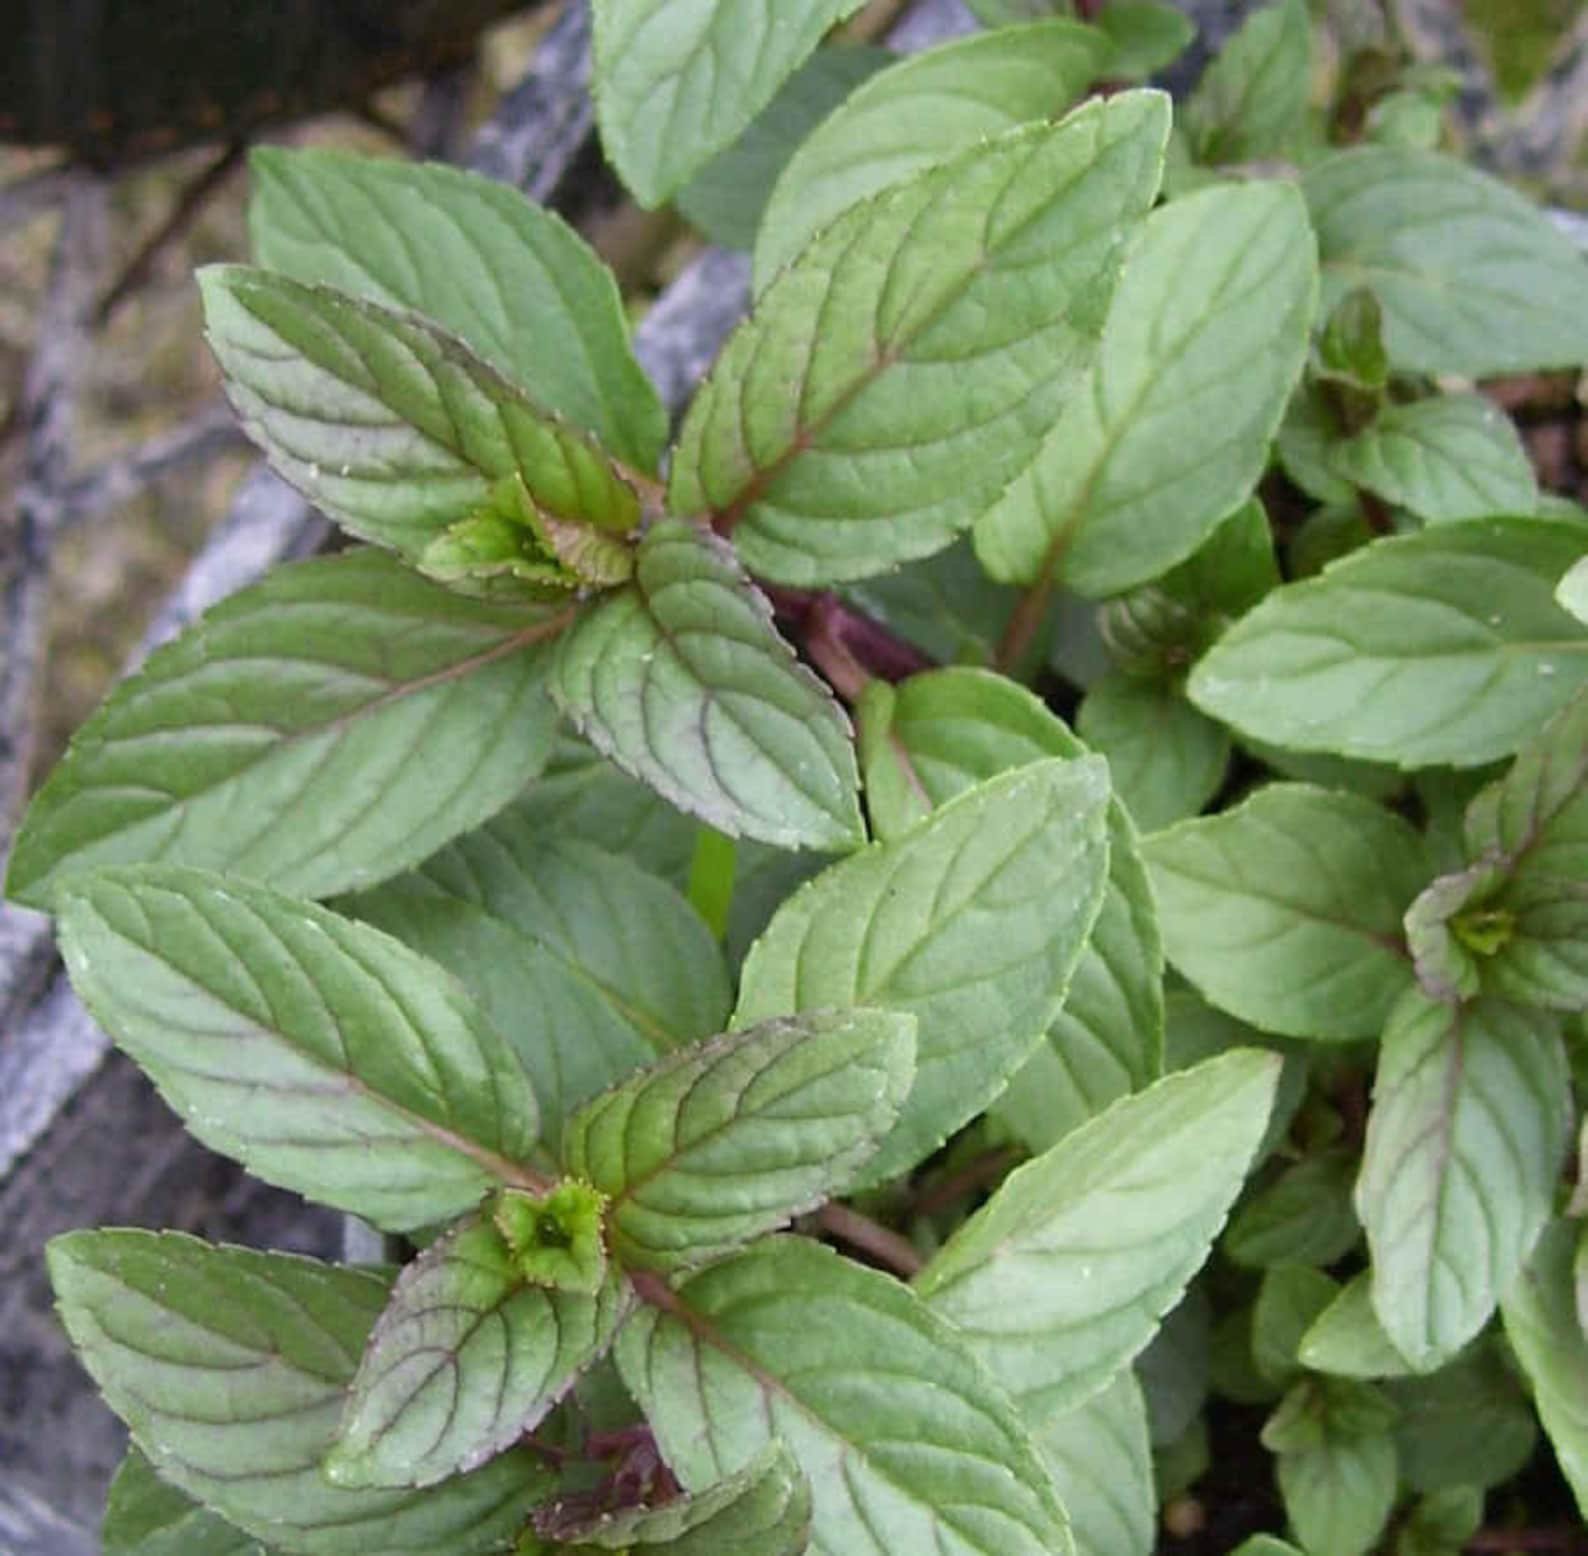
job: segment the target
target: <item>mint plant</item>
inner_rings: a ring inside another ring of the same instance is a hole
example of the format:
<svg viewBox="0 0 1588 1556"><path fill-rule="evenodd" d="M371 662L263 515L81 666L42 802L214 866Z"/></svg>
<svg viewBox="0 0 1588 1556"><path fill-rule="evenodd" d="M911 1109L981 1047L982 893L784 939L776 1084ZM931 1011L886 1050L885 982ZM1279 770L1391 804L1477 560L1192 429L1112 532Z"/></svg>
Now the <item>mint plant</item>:
<svg viewBox="0 0 1588 1556"><path fill-rule="evenodd" d="M1457 1552L1502 1505L1523 1519L1588 1505L1583 1194L1567 1159L1588 1077L1588 514L1540 486L1519 434L1480 381L1588 363L1588 262L1524 199L1436 148L1440 83L1378 61L1313 101L1311 28L1300 0L1255 14L1183 106L1139 86L1189 35L1163 6L1107 4L1089 24L1027 0L980 0L987 31L898 63L823 37L857 5L597 0L597 103L608 155L631 189L754 251L757 296L668 443L668 417L630 351L624 299L587 245L555 216L473 176L309 151L256 154L252 265L201 272L209 337L242 423L274 467L362 545L280 570L221 605L113 693L36 796L9 863L9 894L53 913L76 991L202 1142L387 1234L392 1265L340 1267L143 1231L73 1231L48 1249L63 1324L133 1443L110 1497L104 1543L119 1554L604 1552L1139 1556L1238 1482L1245 1553Z"/></svg>

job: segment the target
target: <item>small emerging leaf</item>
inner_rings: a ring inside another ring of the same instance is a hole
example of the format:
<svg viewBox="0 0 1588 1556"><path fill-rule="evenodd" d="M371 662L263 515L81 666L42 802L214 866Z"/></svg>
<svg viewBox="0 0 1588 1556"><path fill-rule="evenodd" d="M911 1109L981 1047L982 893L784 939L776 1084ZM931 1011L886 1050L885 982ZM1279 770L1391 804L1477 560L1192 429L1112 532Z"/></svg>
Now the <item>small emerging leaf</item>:
<svg viewBox="0 0 1588 1556"><path fill-rule="evenodd" d="M515 1273L532 1285L593 1296L602 1287L607 1267L606 1250L602 1234L606 1200L600 1192L579 1181L563 1181L544 1194L512 1189L499 1191L490 1208L490 1218L508 1250Z"/></svg>

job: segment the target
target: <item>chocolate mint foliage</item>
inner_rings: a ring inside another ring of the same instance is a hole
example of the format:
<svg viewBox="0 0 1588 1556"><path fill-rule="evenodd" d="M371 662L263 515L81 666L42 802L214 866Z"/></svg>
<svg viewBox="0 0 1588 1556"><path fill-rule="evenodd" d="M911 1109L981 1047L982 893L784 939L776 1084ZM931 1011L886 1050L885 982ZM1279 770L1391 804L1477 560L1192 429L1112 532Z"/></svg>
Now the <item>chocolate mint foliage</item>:
<svg viewBox="0 0 1588 1556"><path fill-rule="evenodd" d="M48 1249L62 1323L133 1440L107 1509L105 1547L118 1556L653 1551L689 1556L1148 1556L1160 1515L1240 1484L1242 1551L1456 1553L1486 1521L1557 1523L1588 1506L1588 1250L1577 1146L1588 1057L1588 514L1541 483L1486 379L1588 365L1588 261L1522 196L1440 148L1438 90L1391 47L1320 70L1303 0L1255 13L1179 109L1144 81L1190 41L1162 4L979 0L980 33L901 61L843 35L857 0L595 0L595 99L607 156L632 193L754 253L756 299L669 440L615 281L577 232L512 191L452 170L302 150L257 154L251 227L256 263L201 272L208 335L241 422L276 470L348 532L347 550L276 571L153 656L87 723L35 799L8 866L9 895L53 913L77 992L201 1141L386 1233L393 1266L343 1268L142 1230L73 1231Z"/></svg>

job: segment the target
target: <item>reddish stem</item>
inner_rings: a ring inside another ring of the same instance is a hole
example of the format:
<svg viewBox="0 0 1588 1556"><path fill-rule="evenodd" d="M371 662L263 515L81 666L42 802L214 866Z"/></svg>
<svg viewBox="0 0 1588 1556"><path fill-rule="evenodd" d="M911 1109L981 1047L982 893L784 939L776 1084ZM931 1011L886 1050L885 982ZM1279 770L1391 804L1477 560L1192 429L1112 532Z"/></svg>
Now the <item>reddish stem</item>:
<svg viewBox="0 0 1588 1556"><path fill-rule="evenodd" d="M913 1245L899 1234L837 1201L829 1203L816 1213L815 1221L822 1230L871 1257L877 1263L905 1279L911 1278L923 1268L925 1262Z"/></svg>
<svg viewBox="0 0 1588 1556"><path fill-rule="evenodd" d="M915 1200L914 1208L917 1214L931 1214L953 1206L973 1192L999 1181L1019 1158L1020 1153L1011 1147L1000 1147L980 1155L924 1190Z"/></svg>

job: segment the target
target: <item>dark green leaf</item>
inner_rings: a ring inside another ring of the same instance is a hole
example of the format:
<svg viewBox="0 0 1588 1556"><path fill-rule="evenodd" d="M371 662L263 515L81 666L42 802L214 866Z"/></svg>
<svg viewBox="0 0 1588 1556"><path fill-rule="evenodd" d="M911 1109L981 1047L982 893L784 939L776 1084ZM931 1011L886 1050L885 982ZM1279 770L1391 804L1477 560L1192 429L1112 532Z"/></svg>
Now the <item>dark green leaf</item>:
<svg viewBox="0 0 1588 1556"><path fill-rule="evenodd" d="M648 472L656 470L667 436L667 414L629 347L627 323L615 279L583 239L557 216L501 183L446 166L357 157L325 149L259 148L250 157L253 191L248 220L257 263L307 285L326 284L385 306L412 310L451 331L500 372L524 386L550 411L565 416L617 456Z"/></svg>
<svg viewBox="0 0 1588 1556"><path fill-rule="evenodd" d="M1012 1173L989 1202L946 1243L916 1280L921 1296L965 1335L983 1361L1037 1421L1084 1401L1142 1349L1204 1259L1248 1170L1267 1121L1280 1064L1273 1055L1244 1049L1159 1081L1142 1093L1121 1099L1042 1156Z"/></svg>
<svg viewBox="0 0 1588 1556"><path fill-rule="evenodd" d="M1403 1522L1397 1536L1394 1556L1462 1556L1471 1537L1478 1532L1483 1520L1484 1495L1477 1487L1453 1487L1422 1499Z"/></svg>
<svg viewBox="0 0 1588 1556"><path fill-rule="evenodd" d="M1221 1246L1228 1257L1238 1264L1260 1268L1289 1263L1322 1266L1334 1264L1356 1245L1360 1232L1350 1197L1356 1164L1353 1152L1336 1148L1317 1153L1286 1169L1280 1176L1244 1204L1233 1219Z"/></svg>
<svg viewBox="0 0 1588 1556"><path fill-rule="evenodd" d="M1374 1308L1393 1346L1421 1370L1448 1360L1482 1328L1523 1264L1551 1212L1554 1186L1566 1147L1568 1077L1564 1049L1556 1025L1545 1014L1486 1000L1459 1007L1436 1004L1414 988L1395 1007L1384 1032L1356 1202L1372 1256Z"/></svg>
<svg viewBox="0 0 1588 1556"><path fill-rule="evenodd" d="M811 0L775 15L758 0L594 0L594 93L604 149L626 184L646 207L661 204L717 153L733 143L819 43L826 30L858 9L864 0Z"/></svg>
<svg viewBox="0 0 1588 1556"><path fill-rule="evenodd" d="M78 871L157 859L236 873L311 897L349 889L405 868L502 807L548 759L555 717L543 690L545 658L536 643L556 628L552 615L453 597L377 552L362 552L286 567L210 611L195 629L157 652L88 720L33 804L11 857L6 889L20 900L45 906L61 880Z"/></svg>
<svg viewBox="0 0 1588 1556"><path fill-rule="evenodd" d="M775 1020L684 1050L595 1099L569 1119L562 1150L565 1168L610 1197L606 1235L613 1254L628 1267L670 1270L696 1264L789 1221L842 1189L893 1128L914 1076L914 1017L877 1010L847 1010Z"/></svg>
<svg viewBox="0 0 1588 1556"><path fill-rule="evenodd" d="M769 198L788 161L810 134L859 85L897 57L884 48L866 46L834 46L819 49L785 84L735 143L711 160L676 197L679 210L713 242L730 248L751 251Z"/></svg>
<svg viewBox="0 0 1588 1556"><path fill-rule="evenodd" d="M1108 41L1099 31L1062 17L955 39L900 60L855 90L800 146L785 169L770 200L755 245L755 285L760 292L824 229L851 207L1004 132L1035 121L1056 119L1078 99L1107 57Z"/></svg>
<svg viewBox="0 0 1588 1556"><path fill-rule="evenodd" d="M310 1556L430 1556L439 1549L458 1556L500 1551L550 1485L531 1457L515 1450L478 1471L425 1491L355 1491L332 1486L321 1471L366 1337L387 1297L388 1277L284 1255L211 1247L183 1235L120 1230L71 1232L51 1242L47 1255L60 1313L83 1362L160 1477L274 1548Z"/></svg>
<svg viewBox="0 0 1588 1556"><path fill-rule="evenodd" d="M413 314L391 310L349 295L243 267L214 265L199 273L209 338L245 429L284 479L349 531L418 559L445 530L487 506L500 482L521 481L531 504L548 518L623 534L637 525L641 511L636 491L596 444L553 416L453 336Z"/></svg>
<svg viewBox="0 0 1588 1556"><path fill-rule="evenodd" d="M525 1182L521 1163L536 1142L536 1101L512 1051L449 976L374 929L250 883L178 867L142 866L88 876L62 891L59 923L62 949L74 987L105 1030L145 1069L197 1139L247 1164L258 1176L396 1231L460 1215L497 1184Z"/></svg>
<svg viewBox="0 0 1588 1556"><path fill-rule="evenodd" d="M611 1278L592 1295L528 1282L497 1225L487 1218L471 1218L430 1244L401 1274L370 1337L348 1393L346 1410L325 1471L333 1484L346 1487L428 1486L489 1461L537 1425L582 1371L608 1347L628 1307L629 1295Z"/></svg>
<svg viewBox="0 0 1588 1556"><path fill-rule="evenodd" d="M1301 1341L1314 1322L1329 1307L1341 1288L1323 1272L1301 1264L1277 1265L1265 1271L1252 1312L1251 1343L1252 1361L1259 1374L1276 1387L1288 1387L1304 1369L1297 1356Z"/></svg>
<svg viewBox="0 0 1588 1556"><path fill-rule="evenodd" d="M1048 1475L1013 1407L977 1364L963 1340L898 1283L799 1238L765 1240L688 1278L660 1309L642 1310L623 1328L616 1350L623 1377L651 1421L664 1457L687 1488L699 1490L742 1468L773 1438L781 1439L809 1478L814 1501L813 1556L894 1556L919 1549L947 1556L1063 1556L1074 1549Z"/></svg>
<svg viewBox="0 0 1588 1556"><path fill-rule="evenodd" d="M338 904L441 964L461 980L520 1058L541 1106L543 1136L554 1145L566 1115L582 1102L665 1052L718 1032L726 1021L732 1000L721 954L703 923L674 889L631 862L568 836L569 829L545 818L533 794L426 861L419 871Z"/></svg>
<svg viewBox="0 0 1588 1556"><path fill-rule="evenodd" d="M273 1551L188 1497L185 1493L159 1479L143 1454L130 1447L110 1486L101 1533L104 1556L277 1556Z"/></svg>
<svg viewBox="0 0 1588 1556"><path fill-rule="evenodd" d="M1001 136L846 213L766 289L752 318L732 337L690 410L672 466L669 499L673 512L721 514L751 571L778 582L807 586L866 577L947 547L1028 461L1096 349L1119 261L1121 237L1157 193L1167 106L1157 93L1132 92L1081 107L1058 126L1041 125Z"/></svg>
<svg viewBox="0 0 1588 1556"><path fill-rule="evenodd" d="M1077 711L1077 728L1089 745L1108 759L1113 786L1138 826L1148 834L1199 812L1222 786L1230 756L1228 731L1191 706L1174 686L1114 671L1091 686Z"/></svg>
<svg viewBox="0 0 1588 1556"><path fill-rule="evenodd" d="M1500 181L1445 155L1392 147L1359 147L1335 153L1309 167L1302 182L1317 232L1324 269L1327 302L1364 284L1374 290L1384 310L1386 343L1394 366L1404 371L1481 377L1555 367L1576 368L1588 360L1588 265L1578 248L1535 207Z"/></svg>
<svg viewBox="0 0 1588 1556"><path fill-rule="evenodd" d="M551 689L583 734L618 765L679 807L731 836L747 835L781 846L839 850L853 847L864 835L858 807L858 780L847 720L823 683L799 663L772 624L771 611L723 542L688 523L667 520L651 526L637 550L635 582L588 610L561 643Z"/></svg>
<svg viewBox="0 0 1588 1556"><path fill-rule="evenodd" d="M1139 80L1155 75L1168 66L1187 48L1197 34L1195 24L1176 7L1151 0L1111 0L1096 17L1096 24L1115 46L1106 64L1110 79Z"/></svg>
<svg viewBox="0 0 1588 1556"><path fill-rule="evenodd" d="M1334 1379L1303 1380L1265 1429L1263 1441L1278 1452L1277 1477L1291 1527L1305 1550L1336 1556L1363 1556L1377 1545L1393 1507L1397 1488L1397 1451L1382 1408L1375 1403L1370 1385ZM1272 1429L1291 1409L1296 1399L1311 1419L1306 1446L1282 1447Z"/></svg>
<svg viewBox="0 0 1588 1556"><path fill-rule="evenodd" d="M796 1012L874 1004L917 1016L917 1079L896 1128L866 1171L867 1181L878 1181L913 1165L987 1105L1036 1046L1057 1012L1100 908L1108 863L1106 778L1100 760L1038 762L966 790L901 835L829 868L787 900L745 960L735 1026Z"/></svg>
<svg viewBox="0 0 1588 1556"><path fill-rule="evenodd" d="M1228 514L1250 496L1268 460L1269 445L1303 365L1318 289L1316 253L1304 206L1294 189L1273 182L1213 188L1169 203L1148 220L1130 256L1109 313L1100 352L1082 388L1068 398L1035 458L976 523L976 552L998 580L1031 583L1053 576L1081 594L1101 598L1142 584L1190 557Z"/></svg>
<svg viewBox="0 0 1588 1556"><path fill-rule="evenodd" d="M1554 584L1583 546L1580 526L1546 519L1513 518L1437 526L1420 534L1379 540L1332 565L1321 577L1281 587L1233 627L1195 667L1187 690L1197 706L1246 734L1303 751L1323 751L1409 766L1478 765L1515 751L1588 678L1588 632L1553 601Z"/></svg>
<svg viewBox="0 0 1588 1556"><path fill-rule="evenodd" d="M1206 163L1235 163L1280 156L1306 116L1310 83L1310 21L1305 0L1280 0L1250 15L1241 28L1222 48L1202 75L1181 116L1200 160Z"/></svg>
<svg viewBox="0 0 1588 1556"><path fill-rule="evenodd" d="M1421 841L1407 822L1362 798L1295 784L1271 784L1228 813L1184 822L1143 841L1170 960L1210 1001L1263 1029L1294 1036L1340 1042L1375 1035L1394 1001L1411 980L1411 968L1401 941L1400 919L1427 871Z"/></svg>

